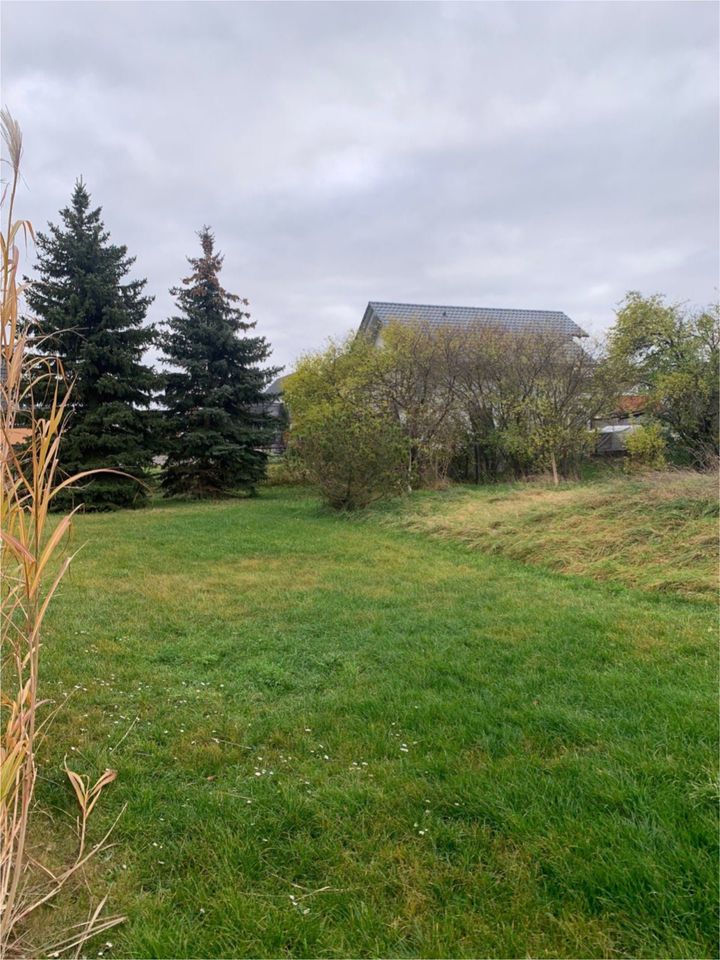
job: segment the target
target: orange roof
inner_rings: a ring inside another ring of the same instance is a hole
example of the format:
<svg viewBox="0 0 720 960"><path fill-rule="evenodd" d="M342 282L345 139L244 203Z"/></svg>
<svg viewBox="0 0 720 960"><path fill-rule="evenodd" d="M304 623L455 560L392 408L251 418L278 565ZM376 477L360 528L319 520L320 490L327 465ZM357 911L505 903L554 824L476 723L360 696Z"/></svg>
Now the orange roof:
<svg viewBox="0 0 720 960"><path fill-rule="evenodd" d="M12 428L7 431L7 438L10 444L13 445L23 443L31 437L32 431L28 428Z"/></svg>
<svg viewBox="0 0 720 960"><path fill-rule="evenodd" d="M643 395L626 395L619 398L617 409L623 413L636 413L644 410L647 404L647 397Z"/></svg>

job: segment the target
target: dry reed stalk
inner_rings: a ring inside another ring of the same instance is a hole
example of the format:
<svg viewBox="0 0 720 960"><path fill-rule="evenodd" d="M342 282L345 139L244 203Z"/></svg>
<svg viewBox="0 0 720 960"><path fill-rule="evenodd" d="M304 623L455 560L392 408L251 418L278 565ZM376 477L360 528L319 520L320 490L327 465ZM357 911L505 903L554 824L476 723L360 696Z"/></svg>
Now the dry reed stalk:
<svg viewBox="0 0 720 960"><path fill-rule="evenodd" d="M102 845L85 854L86 821L104 786L115 778L115 771L106 771L92 789L77 773L67 770L80 806L80 846L76 861L58 876L43 867L46 883L41 890L30 880L33 861L27 849L36 778L36 755L43 728L38 712L43 705L39 692L41 629L50 602L72 558L65 555L57 565L58 554L72 523L72 512L51 525L47 522L52 501L58 492L87 474L61 479L57 465L68 394L60 400L57 386L62 373L57 363L32 351L27 326L21 322L20 305L23 287L19 282L20 241L34 238L31 223L13 218L23 144L20 127L6 110L0 111L0 123L10 174L1 197L6 212L0 232L2 295L0 311L0 628L2 683L0 706L0 956L26 954L20 927L32 911L53 897ZM99 918L105 901L59 950L74 948L124 918ZM43 412L34 403L42 391Z"/></svg>

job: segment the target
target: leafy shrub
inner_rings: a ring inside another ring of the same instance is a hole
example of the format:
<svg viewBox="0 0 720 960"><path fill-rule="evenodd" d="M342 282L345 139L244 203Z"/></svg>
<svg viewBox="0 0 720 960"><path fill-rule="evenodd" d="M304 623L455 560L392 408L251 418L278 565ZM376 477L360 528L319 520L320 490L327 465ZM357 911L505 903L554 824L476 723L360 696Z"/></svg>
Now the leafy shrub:
<svg viewBox="0 0 720 960"><path fill-rule="evenodd" d="M419 322L386 324L378 338L359 336L331 345L325 351L304 357L297 371L285 381L285 397L290 411L291 435L312 476L335 505L356 505L414 486L434 487L450 474L465 479L468 473L497 480L502 472L521 477L551 469L556 484L561 477L576 476L592 442L586 425L615 393L605 368L589 351L569 347L566 336L512 333L496 328L477 330L436 329ZM360 493L360 477L370 485L365 494Z"/></svg>
<svg viewBox="0 0 720 960"><path fill-rule="evenodd" d="M336 509L355 509L364 507L376 500L399 494L407 484L407 464L409 449L406 437L399 426L377 411L361 408L356 410L337 410L325 420L320 419L304 431L299 446L310 474L328 505Z"/></svg>
<svg viewBox="0 0 720 960"><path fill-rule="evenodd" d="M628 455L627 465L629 470L646 469L658 469L666 466L666 442L661 425L656 422L650 422L629 433L626 442L626 448Z"/></svg>
<svg viewBox="0 0 720 960"><path fill-rule="evenodd" d="M461 335L455 330L436 329L423 322L408 324L393 322L386 325L370 356L375 400L401 428L409 443L408 486L434 487L446 481L452 459L466 440L467 425L456 384L465 344Z"/></svg>
<svg viewBox="0 0 720 960"><path fill-rule="evenodd" d="M717 373L720 360L720 304L712 304L703 310L692 309L683 304L669 303L659 294L647 297L631 291L627 295L617 315L617 320L609 335L609 353L616 370L617 379L644 390L660 421L665 427L671 453L674 457L699 467L712 467L720 454L718 443L719 429L720 392Z"/></svg>
<svg viewBox="0 0 720 960"><path fill-rule="evenodd" d="M291 446L284 454L276 459L270 460L267 467L265 484L269 486L303 486L312 482L303 458L295 447Z"/></svg>
<svg viewBox="0 0 720 960"><path fill-rule="evenodd" d="M353 509L365 506L375 500L394 495L407 486L410 445L406 433L377 389L376 368L377 356L372 345L362 338L339 344L332 343L325 352L306 356L285 386L285 398L290 410L292 427L291 441L312 482L316 484L327 504L337 509Z"/></svg>

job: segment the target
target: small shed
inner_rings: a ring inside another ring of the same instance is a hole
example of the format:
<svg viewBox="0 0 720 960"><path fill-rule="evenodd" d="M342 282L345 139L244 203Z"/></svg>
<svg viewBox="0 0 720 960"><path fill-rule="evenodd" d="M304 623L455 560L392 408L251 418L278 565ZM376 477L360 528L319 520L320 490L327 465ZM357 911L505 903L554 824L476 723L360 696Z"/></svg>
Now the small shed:
<svg viewBox="0 0 720 960"><path fill-rule="evenodd" d="M642 426L648 410L647 396L642 395L627 395L619 397L616 407L609 415L595 419L592 424L597 433L596 453L600 455L619 454L626 452L626 440L628 435Z"/></svg>
<svg viewBox="0 0 720 960"><path fill-rule="evenodd" d="M625 452L626 448L625 442L628 435L638 429L640 425L639 423L627 423L623 424L617 424L607 425L599 429L596 450L598 454L605 455Z"/></svg>

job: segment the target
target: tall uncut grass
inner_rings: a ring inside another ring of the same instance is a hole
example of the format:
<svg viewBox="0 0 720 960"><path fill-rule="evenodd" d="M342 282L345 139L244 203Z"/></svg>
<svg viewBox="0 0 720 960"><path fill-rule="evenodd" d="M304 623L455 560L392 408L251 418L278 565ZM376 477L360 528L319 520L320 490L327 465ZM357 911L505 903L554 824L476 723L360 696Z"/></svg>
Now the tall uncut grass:
<svg viewBox="0 0 720 960"><path fill-rule="evenodd" d="M458 487L439 494L425 494L386 510L387 522L444 539L459 541L468 547L561 572L655 592L712 602L718 592L718 521L717 472L669 469L626 475L612 471L589 482L550 488L546 482L480 487Z"/></svg>
<svg viewBox="0 0 720 960"><path fill-rule="evenodd" d="M30 852L30 828L33 819L38 747L53 716L41 694L42 626L48 608L72 558L62 550L72 523L72 513L48 522L51 504L58 492L84 475L62 478L57 467L68 394L60 400L57 387L63 374L54 358L40 355L20 312L23 285L19 281L21 251L33 240L33 228L27 220L15 219L15 199L20 176L22 137L20 127L5 109L0 114L7 177L4 181L0 243L2 294L0 325L0 622L2 695L0 702L0 956L38 955L26 940L26 920L34 910L55 896L103 844L86 849L86 821L102 790L117 775L108 769L92 787L79 773L66 770L79 804L77 856L58 874L37 864ZM68 930L61 942L43 945L42 952L60 953L79 949L88 938L123 920L119 917L101 918L103 899L87 920Z"/></svg>

